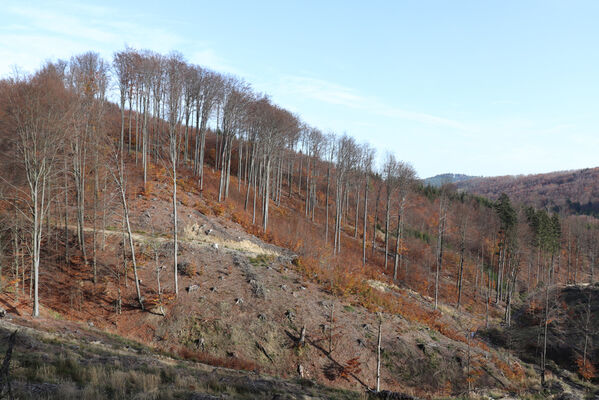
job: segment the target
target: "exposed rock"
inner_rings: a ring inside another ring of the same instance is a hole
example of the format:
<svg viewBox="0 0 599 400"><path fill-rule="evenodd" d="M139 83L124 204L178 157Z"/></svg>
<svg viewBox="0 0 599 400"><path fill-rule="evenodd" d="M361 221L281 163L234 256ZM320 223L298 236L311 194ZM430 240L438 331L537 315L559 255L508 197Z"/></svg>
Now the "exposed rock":
<svg viewBox="0 0 599 400"><path fill-rule="evenodd" d="M166 316L166 312L165 308L162 305L158 305L154 307L150 309L149 308L149 312L156 315Z"/></svg>
<svg viewBox="0 0 599 400"><path fill-rule="evenodd" d="M197 284L193 284L191 285L186 288L187 292L192 292L196 291L201 287Z"/></svg>
<svg viewBox="0 0 599 400"><path fill-rule="evenodd" d="M285 316L291 321L293 321L295 317L295 313L291 310L287 310L285 313Z"/></svg>

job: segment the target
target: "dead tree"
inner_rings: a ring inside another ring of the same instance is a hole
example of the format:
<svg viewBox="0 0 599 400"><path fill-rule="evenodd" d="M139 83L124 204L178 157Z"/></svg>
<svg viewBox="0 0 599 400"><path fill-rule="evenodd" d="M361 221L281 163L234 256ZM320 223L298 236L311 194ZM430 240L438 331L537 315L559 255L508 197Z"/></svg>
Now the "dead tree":
<svg viewBox="0 0 599 400"><path fill-rule="evenodd" d="M385 225L385 256L384 267L386 272L388 265L388 254L389 232L391 198L398 186L398 179L397 175L398 171L398 163L393 154L387 152L386 160L383 166L383 177L385 185L386 198Z"/></svg>
<svg viewBox="0 0 599 400"><path fill-rule="evenodd" d="M375 150L367 145L363 146L362 166L364 177L364 195L363 218L362 252L362 266L365 266L366 262L366 251L367 229L368 203L368 196L370 184L370 176L372 173L372 168L374 160L375 154Z"/></svg>
<svg viewBox="0 0 599 400"><path fill-rule="evenodd" d="M416 174L411 165L403 162L397 162L397 175L398 197L398 212L396 236L396 242L394 260L394 266L393 279L397 281L397 274L402 258L403 250L399 247L402 241L403 229L403 220L406 204L406 200L409 190L415 179Z"/></svg>
<svg viewBox="0 0 599 400"><path fill-rule="evenodd" d="M379 317L378 333L377 342L377 357L376 378L376 392L380 392L380 384L381 350L382 328L382 318L380 315Z"/></svg>
<svg viewBox="0 0 599 400"><path fill-rule="evenodd" d="M438 306L439 289L440 273L442 268L444 239L445 230L447 214L447 206L448 200L443 189L442 189L439 201L438 231L437 239L436 256L435 288L434 310L436 310Z"/></svg>
<svg viewBox="0 0 599 400"><path fill-rule="evenodd" d="M113 143L111 154L110 152L111 159L107 160L109 171L117 187L119 194L120 200L123 210L123 225L126 229L131 255L131 259L133 266L134 276L137 298L138 301L142 310L144 309L143 298L141 294L140 283L138 275L135 248L130 222L129 209L127 198L127 182L125 172L120 166L124 165L120 159L121 154L119 149L115 148ZM125 241L123 237L123 258L125 253ZM127 279L127 275L125 270L125 282ZM119 288L119 303L120 301L120 286ZM126 264L126 260L124 259L124 263Z"/></svg>
<svg viewBox="0 0 599 400"><path fill-rule="evenodd" d="M166 104L168 115L169 158L173 188L172 191L173 223L173 267L175 295L178 296L178 225L177 202L177 168L179 156L179 127L181 119L181 110L183 91L183 80L185 69L185 65L180 54L174 53L169 58L167 63L166 80Z"/></svg>

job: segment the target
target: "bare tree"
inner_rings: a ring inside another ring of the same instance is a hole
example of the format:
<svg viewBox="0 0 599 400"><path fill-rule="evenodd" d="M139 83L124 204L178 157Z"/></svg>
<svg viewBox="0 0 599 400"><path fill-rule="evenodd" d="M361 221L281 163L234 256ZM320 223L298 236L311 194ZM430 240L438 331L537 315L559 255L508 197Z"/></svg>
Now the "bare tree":
<svg viewBox="0 0 599 400"><path fill-rule="evenodd" d="M345 191L347 188L347 181L350 171L356 166L357 148L354 139L344 134L338 141L336 159L336 180L335 203L335 219L334 242L334 254L339 253L341 248L341 236L343 212L343 204Z"/></svg>
<svg viewBox="0 0 599 400"><path fill-rule="evenodd" d="M364 145L362 151L363 151L362 162L363 171L364 177L364 193L363 224L362 247L362 265L365 266L366 262L366 251L367 229L368 203L368 196L370 185L370 176L372 173L373 164L375 155L375 150L368 145Z"/></svg>
<svg viewBox="0 0 599 400"><path fill-rule="evenodd" d="M51 203L48 194L48 185L55 171L58 157L71 111L69 96L64 92L61 78L52 65L48 64L43 70L31 77L16 78L11 85L3 86L2 97L8 100L9 105L4 123L14 129L16 150L26 183L26 189L20 189L18 185L11 184L3 178L5 182L10 184L16 209L30 225L30 244L33 285L33 317L39 316L39 272L44 221Z"/></svg>
<svg viewBox="0 0 599 400"><path fill-rule="evenodd" d="M204 186L204 176L203 171L205 148L205 141L208 121L222 93L224 83L222 77L216 73L202 68L198 68L197 73L199 77L197 82L198 84L196 96L196 143L194 161L195 165L194 169L199 177L200 192Z"/></svg>
<svg viewBox="0 0 599 400"><path fill-rule="evenodd" d="M141 295L140 283L138 275L135 249L131 227L129 209L127 198L127 184L125 170L121 168L123 164L120 159L120 150L117 148L112 151L110 156L113 160L109 160L109 170L111 174L119 192L120 201L123 209L123 223L127 231L128 239L133 267L137 299L142 310L144 309L143 299ZM124 238L123 239L123 253L125 250ZM119 288L119 301L120 299L120 286ZM127 279L127 275L125 273L125 280Z"/></svg>
<svg viewBox="0 0 599 400"><path fill-rule="evenodd" d="M229 188L232 153L234 140L242 125L245 111L250 99L250 88L245 82L233 77L228 77L225 82L222 94L222 110L220 124L222 135L222 142L220 148L218 160L220 161L220 174L218 202L227 198L229 193Z"/></svg>
<svg viewBox="0 0 599 400"><path fill-rule="evenodd" d="M384 267L387 271L388 263L388 250L389 234L390 212L390 205L392 196L398 186L398 163L395 157L392 153L387 153L386 159L383 168L383 178L385 183L386 195L385 231L385 258Z"/></svg>
<svg viewBox="0 0 599 400"><path fill-rule="evenodd" d="M438 306L439 289L440 273L442 268L444 239L447 218L448 198L443 187L441 190L439 201L438 230L436 252L436 261L435 284L435 296L434 309L436 310Z"/></svg>
<svg viewBox="0 0 599 400"><path fill-rule="evenodd" d="M394 269L393 276L394 280L397 280L397 274L401 259L402 252L400 248L400 245L402 241L403 229L403 220L406 203L406 199L410 188L415 178L416 174L411 165L403 162L397 162L397 175L398 197L398 210L397 219L396 242L394 260Z"/></svg>
<svg viewBox="0 0 599 400"><path fill-rule="evenodd" d="M170 165L173 188L172 193L173 221L173 267L175 295L178 296L178 225L177 202L177 168L179 156L179 126L181 121L181 117L183 89L183 82L186 66L181 55L177 53L173 53L168 59L167 64L165 88L166 94L166 102L168 122L169 156Z"/></svg>
<svg viewBox="0 0 599 400"><path fill-rule="evenodd" d="M460 238L461 236L460 245L460 258L457 276L457 296L456 309L459 310L461 304L462 292L463 276L464 270L465 256L467 241L467 237L469 216L465 207L462 207L460 211Z"/></svg>
<svg viewBox="0 0 599 400"><path fill-rule="evenodd" d="M326 146L327 179L326 183L325 204L325 244L328 243L329 229L329 213L330 183L331 169L333 164L334 158L336 151L336 145L337 141L333 133L327 135Z"/></svg>
<svg viewBox="0 0 599 400"><path fill-rule="evenodd" d="M93 143L97 138L99 122L97 116L101 115L108 79L108 67L104 60L97 53L89 52L72 58L69 65L69 77L70 85L78 97L77 104L80 108L76 114L77 118L73 118L74 132L71 142L72 166L72 173L76 197L77 235L78 243L82 253L84 263L88 265L88 257L85 239L85 192L87 178L89 171L89 159L88 154L92 149Z"/></svg>

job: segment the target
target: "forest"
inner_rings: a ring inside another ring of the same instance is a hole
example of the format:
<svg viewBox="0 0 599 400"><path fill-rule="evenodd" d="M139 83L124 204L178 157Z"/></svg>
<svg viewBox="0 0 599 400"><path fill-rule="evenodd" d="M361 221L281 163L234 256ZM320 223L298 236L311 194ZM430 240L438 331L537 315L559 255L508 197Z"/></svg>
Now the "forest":
<svg viewBox="0 0 599 400"><path fill-rule="evenodd" d="M543 174L507 176L484 178L477 177L465 180L457 183L457 187L495 200L502 192L508 194L513 201L532 205L566 215L574 214L579 215L586 215L597 217L598 206L595 200L599 192L597 185L598 168L588 168L579 170L561 171Z"/></svg>
<svg viewBox="0 0 599 400"><path fill-rule="evenodd" d="M412 166L393 153L379 154L367 143L359 143L350 135L325 132L304 122L300 116L281 107L241 78L188 63L183 55L125 48L108 61L93 51L46 64L35 73L10 76L0 81L0 292L8 299L20 301L33 317L41 316L43 308L62 300L65 310L106 297L116 315L177 307L190 289L179 280L191 272L184 239L188 209L230 221L263 242L292 251L290 267L334 297L347 298L369 312L400 316L470 346L462 330L440 318L451 310L469 320L468 332L512 325L515 312L529 301L537 305L536 358L542 384L545 380L549 330L562 306L552 291L557 286L595 283L595 263L599 254L599 221L583 212L584 204L570 201L560 209L503 193L489 198L459 190L455 185L425 186ZM139 242L143 205L157 199L169 199L164 208L156 208L150 234L167 242L166 250L148 252ZM589 315L584 329L584 347L575 348L578 375L592 381L595 368L588 345L592 322ZM373 280L399 289L402 296L373 288ZM78 284L68 289L56 284L59 274ZM413 301L407 293L417 293L429 307ZM477 334L475 341L482 348L487 340ZM577 320L586 315L584 310L567 318ZM201 269L203 261L196 260L193 268ZM155 261L157 269L146 270Z"/></svg>

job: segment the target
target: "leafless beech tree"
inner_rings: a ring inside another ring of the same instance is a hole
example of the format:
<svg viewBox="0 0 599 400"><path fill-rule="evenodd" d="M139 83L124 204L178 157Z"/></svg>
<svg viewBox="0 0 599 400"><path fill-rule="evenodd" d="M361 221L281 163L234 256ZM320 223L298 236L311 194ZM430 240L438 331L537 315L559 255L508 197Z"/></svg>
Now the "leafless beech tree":
<svg viewBox="0 0 599 400"><path fill-rule="evenodd" d="M11 188L13 202L17 210L29 224L29 237L33 286L33 317L39 316L39 274L42 239L44 224L51 202L49 198L49 183L56 171L57 161L71 114L72 110L70 98L64 91L61 78L52 64L48 65L34 76L17 78L2 88L2 97L8 100L9 105L4 123L14 129L16 153L24 175L26 189L21 189L18 183L14 184L2 178Z"/></svg>
<svg viewBox="0 0 599 400"><path fill-rule="evenodd" d="M325 197L325 244L328 243L329 229L329 210L330 186L331 170L333 163L335 154L337 150L337 140L333 133L327 135L326 144L326 158L325 160L327 164L326 190Z"/></svg>
<svg viewBox="0 0 599 400"><path fill-rule="evenodd" d="M406 200L409 190L415 179L416 174L411 165L400 161L397 164L397 171L398 201L397 223L396 234L396 240L394 260L394 269L393 276L394 280L397 280L398 269L400 266L400 262L402 258L402 252L400 248L403 232L403 220L406 204Z"/></svg>
<svg viewBox="0 0 599 400"><path fill-rule="evenodd" d="M366 248L367 232L368 200L368 196L370 185L370 177L372 173L373 164L375 156L375 150L368 145L364 145L362 149L362 166L364 178L364 187L363 224L362 247L362 265L364 266L366 263Z"/></svg>
<svg viewBox="0 0 599 400"><path fill-rule="evenodd" d="M185 73L185 64L181 55L177 53L173 53L168 59L167 64L165 88L168 126L169 152L170 165L173 188L172 195L173 219L173 266L175 294L178 295L178 224L177 201L177 168L179 156L179 133L178 131L181 119L183 96L183 80Z"/></svg>
<svg viewBox="0 0 599 400"><path fill-rule="evenodd" d="M349 173L356 166L357 152L357 146L353 138L343 135L338 141L336 159L336 176L335 199L335 218L334 241L334 254L340 253L341 247L341 238L344 198L345 191L347 187L347 181Z"/></svg>
<svg viewBox="0 0 599 400"><path fill-rule="evenodd" d="M140 283L138 273L135 248L130 221L130 215L127 197L127 178L125 171L122 167L123 163L120 158L121 154L119 144L112 146L112 150L109 154L108 167L114 181L117 187L122 208L123 208L123 223L126 229L133 267L137 299L142 310L144 309L143 299L141 294ZM123 239L123 253L125 250L124 238ZM120 299L120 286L119 288L119 301ZM126 273L125 275L125 281L127 278Z"/></svg>
<svg viewBox="0 0 599 400"><path fill-rule="evenodd" d="M85 193L86 183L89 171L88 162L94 162L89 160L89 153L93 152L97 162L97 153L93 147L97 139L108 80L108 66L97 53L89 52L72 58L69 64L69 73L68 77L71 87L78 98L77 104L79 108L76 114L77 118L72 119L74 134L71 138L72 172L76 196L77 236L79 247L82 252L84 263L88 265L88 257L85 239Z"/></svg>
<svg viewBox="0 0 599 400"><path fill-rule="evenodd" d="M223 81L220 75L216 73L199 67L197 71L198 77L195 95L196 105L196 138L194 162L195 170L199 177L200 192L203 190L204 178L203 172L205 148L205 141L208 121L221 94L223 89Z"/></svg>
<svg viewBox="0 0 599 400"><path fill-rule="evenodd" d="M222 138L219 155L220 166L220 175L218 200L219 202L229 197L229 188L232 154L234 140L242 127L247 105L251 99L250 88L245 82L233 77L228 77L225 82L221 101L222 110L220 124L222 134Z"/></svg>
<svg viewBox="0 0 599 400"><path fill-rule="evenodd" d="M443 256L443 249L447 217L448 199L444 189L442 187L439 199L439 206L438 225L436 253L436 261L435 284L435 301L434 305L435 311L438 307L440 274L442 268Z"/></svg>
<svg viewBox="0 0 599 400"><path fill-rule="evenodd" d="M398 163L394 155L390 153L387 153L386 159L384 164L382 173L385 184L386 201L385 224L385 260L384 267L387 271L388 263L388 253L389 231L390 215L391 201L393 194L397 189L398 185Z"/></svg>

